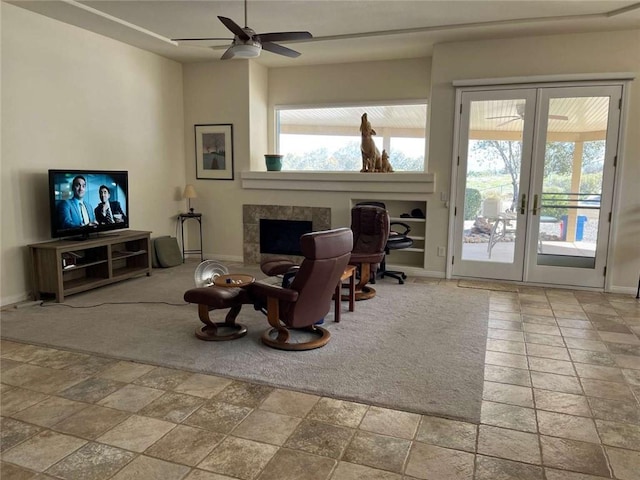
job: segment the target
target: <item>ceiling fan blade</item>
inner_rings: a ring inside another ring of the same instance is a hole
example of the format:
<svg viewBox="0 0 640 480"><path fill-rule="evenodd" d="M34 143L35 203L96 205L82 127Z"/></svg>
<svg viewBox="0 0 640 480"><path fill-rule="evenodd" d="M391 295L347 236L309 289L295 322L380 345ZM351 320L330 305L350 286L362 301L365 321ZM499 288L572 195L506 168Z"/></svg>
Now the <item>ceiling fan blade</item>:
<svg viewBox="0 0 640 480"><path fill-rule="evenodd" d="M228 29L242 40L246 41L251 38L243 29L232 20L226 17L218 16L218 18Z"/></svg>
<svg viewBox="0 0 640 480"><path fill-rule="evenodd" d="M510 120L508 120L497 125L495 126L498 127L503 126L518 120L521 118L519 117L518 117Z"/></svg>
<svg viewBox="0 0 640 480"><path fill-rule="evenodd" d="M558 115L549 115L548 118L551 119L567 121L569 120L569 118L568 116Z"/></svg>
<svg viewBox="0 0 640 480"><path fill-rule="evenodd" d="M262 49L274 53L293 58L299 57L301 55L299 52L277 44L269 42L262 42Z"/></svg>
<svg viewBox="0 0 640 480"><path fill-rule="evenodd" d="M257 34L262 42L279 42L288 41L303 40L313 38L312 34L310 32L302 31L294 31L290 32L285 32L265 33Z"/></svg>
<svg viewBox="0 0 640 480"><path fill-rule="evenodd" d="M231 41L234 39L232 38L227 38L229 37L224 38L220 37L210 37L206 38L175 38L170 40L179 42L190 41Z"/></svg>

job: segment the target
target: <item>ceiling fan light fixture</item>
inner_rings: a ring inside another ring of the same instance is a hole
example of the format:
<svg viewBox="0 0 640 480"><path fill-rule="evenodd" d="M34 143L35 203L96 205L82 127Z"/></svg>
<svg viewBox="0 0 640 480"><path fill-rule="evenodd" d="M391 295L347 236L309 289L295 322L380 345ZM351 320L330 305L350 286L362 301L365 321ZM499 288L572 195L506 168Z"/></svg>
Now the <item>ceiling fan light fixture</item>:
<svg viewBox="0 0 640 480"><path fill-rule="evenodd" d="M246 59L259 57L261 50L261 45L253 43L248 44L235 44L231 46L229 50L231 51L233 58L244 58Z"/></svg>

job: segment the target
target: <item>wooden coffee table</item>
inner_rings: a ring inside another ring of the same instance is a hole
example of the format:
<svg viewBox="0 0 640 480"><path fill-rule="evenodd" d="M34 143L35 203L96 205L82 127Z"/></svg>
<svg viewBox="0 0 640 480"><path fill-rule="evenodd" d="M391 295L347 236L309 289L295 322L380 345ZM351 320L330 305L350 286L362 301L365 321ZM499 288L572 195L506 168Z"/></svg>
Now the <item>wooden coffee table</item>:
<svg viewBox="0 0 640 480"><path fill-rule="evenodd" d="M334 322L340 322L341 312L341 302L342 296L341 292L343 284L343 281L349 279L348 289L349 288L348 300L349 302L349 311L353 312L355 308L355 295L356 273L356 266L352 265L347 265L336 287L334 295L334 300L335 304L334 309Z"/></svg>

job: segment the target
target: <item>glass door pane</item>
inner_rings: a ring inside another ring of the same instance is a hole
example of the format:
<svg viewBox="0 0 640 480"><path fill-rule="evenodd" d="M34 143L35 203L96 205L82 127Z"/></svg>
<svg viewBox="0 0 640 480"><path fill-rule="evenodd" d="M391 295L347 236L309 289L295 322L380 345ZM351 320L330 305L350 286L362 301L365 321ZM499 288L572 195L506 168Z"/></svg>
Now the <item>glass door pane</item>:
<svg viewBox="0 0 640 480"><path fill-rule="evenodd" d="M589 286L602 286L604 282L604 270L609 222L600 212L610 212L613 175L613 159L617 142L619 111L618 107L621 91L619 87L576 87L563 89L542 89L540 97L540 138L537 144L540 160L535 169L533 191L533 206L531 219L532 241L529 250L531 268L528 276L533 281Z"/></svg>
<svg viewBox="0 0 640 480"><path fill-rule="evenodd" d="M526 223L526 206L530 167L535 91L524 89L508 91L464 92L462 96L461 134L459 147L460 161L458 170L456 228L453 275L522 280Z"/></svg>

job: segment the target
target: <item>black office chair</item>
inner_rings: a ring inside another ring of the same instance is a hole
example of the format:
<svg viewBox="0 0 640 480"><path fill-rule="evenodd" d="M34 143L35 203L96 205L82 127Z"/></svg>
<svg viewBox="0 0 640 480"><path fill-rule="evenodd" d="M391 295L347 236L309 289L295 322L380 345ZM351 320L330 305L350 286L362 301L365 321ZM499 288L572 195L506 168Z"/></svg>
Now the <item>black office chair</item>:
<svg viewBox="0 0 640 480"><path fill-rule="evenodd" d="M401 285L407 277L404 271L390 270L386 269L386 256L389 255L391 250L397 250L409 248L413 245L413 241L408 235L411 230L410 226L404 222L392 221L390 224L390 230L388 239L385 248L385 255L376 274L382 279L386 276L394 278L398 280ZM386 205L382 202L376 201L360 202L355 205L368 205L377 206L386 209ZM398 227L402 227L403 231L399 231Z"/></svg>

